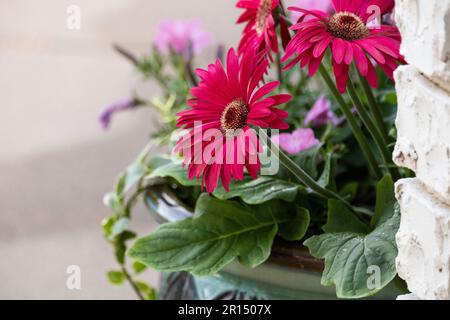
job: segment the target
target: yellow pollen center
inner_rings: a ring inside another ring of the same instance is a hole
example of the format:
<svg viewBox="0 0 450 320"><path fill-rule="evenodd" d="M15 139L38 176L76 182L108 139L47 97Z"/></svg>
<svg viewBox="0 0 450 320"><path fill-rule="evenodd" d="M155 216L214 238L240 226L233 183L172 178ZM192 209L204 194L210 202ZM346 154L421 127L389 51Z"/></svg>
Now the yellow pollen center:
<svg viewBox="0 0 450 320"><path fill-rule="evenodd" d="M263 34L266 26L267 20L270 14L271 14L272 4L272 0L261 0L257 11L256 20L256 27L255 27L257 35L260 36Z"/></svg>
<svg viewBox="0 0 450 320"><path fill-rule="evenodd" d="M370 32L368 27L364 23L361 18L354 14L349 12L340 12L333 15L327 22L327 30L335 37L350 41L361 39L369 35Z"/></svg>
<svg viewBox="0 0 450 320"><path fill-rule="evenodd" d="M241 129L245 126L247 122L247 118L249 111L247 105L243 99L236 99L227 105L224 110L221 116L221 128L224 133L228 136L228 133L233 134L232 130L237 130Z"/></svg>

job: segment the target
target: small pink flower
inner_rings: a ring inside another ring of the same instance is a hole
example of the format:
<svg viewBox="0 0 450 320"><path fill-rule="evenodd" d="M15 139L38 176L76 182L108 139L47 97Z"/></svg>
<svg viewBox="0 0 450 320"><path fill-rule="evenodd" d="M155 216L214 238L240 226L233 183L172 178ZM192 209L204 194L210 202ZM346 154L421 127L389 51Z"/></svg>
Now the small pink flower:
<svg viewBox="0 0 450 320"><path fill-rule="evenodd" d="M200 52L213 41L211 37L203 28L199 20L179 21L170 21L166 20L161 22L154 40L154 44L158 50L165 54L166 54L171 50L178 54L188 57L191 53L196 54L200 53Z"/></svg>
<svg viewBox="0 0 450 320"><path fill-rule="evenodd" d="M331 103L325 96L321 96L315 103L311 110L308 113L304 121L304 125L306 126L310 125L315 126L322 126L330 122L336 126L339 122L338 118L331 109Z"/></svg>
<svg viewBox="0 0 450 320"><path fill-rule="evenodd" d="M297 154L305 150L307 150L319 144L321 142L315 138L315 135L313 130L309 128L305 129L300 127L291 134L287 133L283 133L277 136L273 136L272 139L273 142L279 144L280 148L284 151L290 154Z"/></svg>
<svg viewBox="0 0 450 320"><path fill-rule="evenodd" d="M311 11L312 10L319 10L325 12L330 12L332 8L332 1L330 0L297 0L295 6L303 9ZM291 16L292 22L296 23L304 14L300 12L295 11L291 11ZM305 21L307 21L313 17L307 17L306 16Z"/></svg>

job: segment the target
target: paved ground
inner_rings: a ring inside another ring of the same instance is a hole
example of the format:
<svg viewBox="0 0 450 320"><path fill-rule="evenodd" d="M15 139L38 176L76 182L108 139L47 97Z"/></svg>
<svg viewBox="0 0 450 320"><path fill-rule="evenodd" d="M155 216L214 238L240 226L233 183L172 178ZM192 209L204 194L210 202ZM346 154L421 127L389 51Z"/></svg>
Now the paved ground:
<svg viewBox="0 0 450 320"><path fill-rule="evenodd" d="M111 42L118 42L138 52L147 49L158 21L164 18L184 18L201 17L210 32L229 45L237 36L239 28L232 25L237 15L231 0L172 0L163 2L155 0L70 0L14 0L0 0L0 238L0 298L59 299L73 298L102 299L135 298L129 287L113 287L107 283L104 272L114 265L111 249L102 239L99 225L101 220L108 212L102 205L102 195L110 189L116 174L130 162L144 144L151 127L152 113L146 112L125 114L115 119L113 129L103 134L95 120L102 106L126 96L139 81L130 66L110 50ZM80 292L66 289L66 267L73 264L81 266L82 283ZM81 30L75 31L66 29L66 7L76 3L81 9ZM138 230L145 233L155 226L141 209L137 223ZM154 87L141 85L140 90L146 94L154 94ZM153 272L146 275L153 284L157 285L157 274ZM213 49L203 55L202 61L210 60L214 53Z"/></svg>

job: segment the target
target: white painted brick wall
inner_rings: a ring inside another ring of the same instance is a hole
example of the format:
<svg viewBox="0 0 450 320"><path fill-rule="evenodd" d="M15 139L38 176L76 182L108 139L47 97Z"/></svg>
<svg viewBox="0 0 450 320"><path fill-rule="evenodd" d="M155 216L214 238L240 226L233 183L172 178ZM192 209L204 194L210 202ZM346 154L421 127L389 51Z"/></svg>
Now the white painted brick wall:
<svg viewBox="0 0 450 320"><path fill-rule="evenodd" d="M416 172L417 177L432 188L444 198L450 199L450 97L447 93L420 74L416 68L411 66L401 66L396 73L396 87L400 106L398 113L396 124L398 132L398 138L394 154L394 162L401 167L406 167Z"/></svg>
<svg viewBox="0 0 450 320"><path fill-rule="evenodd" d="M401 226L396 238L400 250L397 259L397 269L400 277L407 281L409 289L422 299L450 299L450 207L433 196L418 179L403 179L396 184L396 194L402 209Z"/></svg>
<svg viewBox="0 0 450 320"><path fill-rule="evenodd" d="M450 299L450 0L396 0L396 19L403 38L401 51L410 65L401 67L395 73L398 98L398 113L396 122L398 134L398 139L393 157L397 165L409 168L416 173L417 178L399 180L396 185L396 194L402 210L401 226L396 238L399 251L397 259L397 269L399 274L407 283L412 295L399 297L399 299Z"/></svg>
<svg viewBox="0 0 450 320"><path fill-rule="evenodd" d="M397 24L402 34L403 41L401 51L408 63L413 65L430 78L437 82L450 91L450 40L449 36L450 30L450 0L396 0L396 18Z"/></svg>

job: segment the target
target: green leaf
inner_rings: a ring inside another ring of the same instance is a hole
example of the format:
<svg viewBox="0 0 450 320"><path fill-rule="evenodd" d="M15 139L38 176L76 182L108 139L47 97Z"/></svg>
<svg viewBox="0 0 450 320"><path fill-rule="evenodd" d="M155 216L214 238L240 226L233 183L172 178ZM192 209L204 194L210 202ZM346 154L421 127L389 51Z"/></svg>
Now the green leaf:
<svg viewBox="0 0 450 320"><path fill-rule="evenodd" d="M296 213L294 217L292 217L292 212L280 211L279 216L280 218L284 215L289 222L279 224L279 229L278 234L283 238L288 241L297 241L302 239L305 235L308 229L310 222L310 214L308 210L304 208L296 208Z"/></svg>
<svg viewBox="0 0 450 320"><path fill-rule="evenodd" d="M116 271L112 270L112 271L107 272L107 276L109 281L113 284L114 284L118 285L123 283L125 279L125 275L120 271Z"/></svg>
<svg viewBox="0 0 450 320"><path fill-rule="evenodd" d="M323 230L327 233L349 232L362 233L366 233L369 231L369 227L355 216L355 215L345 204L338 200L330 199L328 202L328 218L327 223L323 226Z"/></svg>
<svg viewBox="0 0 450 320"><path fill-rule="evenodd" d="M123 265L125 262L125 255L127 248L126 242L129 240L133 239L137 236L136 235L135 233L131 231L125 230L117 236L115 237L114 241L114 245L116 260L117 260L119 264Z"/></svg>
<svg viewBox="0 0 450 320"><path fill-rule="evenodd" d="M375 209L375 213L372 219L371 224L372 227L376 227L377 225L382 224L385 220L389 218L391 213L392 213L397 202L395 198L394 183L390 175L386 175L377 185L377 196Z"/></svg>
<svg viewBox="0 0 450 320"><path fill-rule="evenodd" d="M303 151L294 157L294 161L303 169L314 178L318 177L317 166L317 158L319 154L321 147L322 149L323 144L320 144L310 149Z"/></svg>
<svg viewBox="0 0 450 320"><path fill-rule="evenodd" d="M132 266L133 270L134 270L135 274L139 274L146 270L147 269L146 265L137 261L135 261Z"/></svg>
<svg viewBox="0 0 450 320"><path fill-rule="evenodd" d="M331 184L332 180L332 154L330 153L329 152L326 156L324 169L318 181L317 181L319 185L325 188L326 188Z"/></svg>
<svg viewBox="0 0 450 320"><path fill-rule="evenodd" d="M175 162L168 157L157 157L152 159L150 163L150 170L153 170L150 174L146 176L147 179L164 178L170 177L174 179L182 185L187 186L198 186L201 184L199 180L194 179L192 180L188 179L187 172L186 168L182 168L182 162Z"/></svg>
<svg viewBox="0 0 450 320"><path fill-rule="evenodd" d="M109 238L112 239L121 234L128 228L130 220L126 217L121 217L123 218L120 218L113 224Z"/></svg>
<svg viewBox="0 0 450 320"><path fill-rule="evenodd" d="M103 199L104 205L110 208L115 213L120 214L124 211L123 204L121 200L115 192L113 192L105 195Z"/></svg>
<svg viewBox="0 0 450 320"><path fill-rule="evenodd" d="M111 216L104 218L102 221L102 226L103 234L105 238L109 239L110 236L112 232L112 228L116 220L116 216Z"/></svg>
<svg viewBox="0 0 450 320"><path fill-rule="evenodd" d="M379 216L374 218L373 228L364 232L364 226L352 216L350 211L341 203L330 201L329 220L324 228L328 233L308 239L305 243L313 256L325 259L325 269L323 273L321 283L326 286L335 285L337 297L342 298L359 298L373 295L393 280L396 274L395 261L397 254L397 249L395 241L395 235L398 230L400 221L400 212L398 204L391 206L393 198L388 198L387 194L393 190L393 183L391 177L387 176L381 180L378 186L377 198L384 199L385 206L380 203ZM373 267L380 271L378 285L374 287L369 285L373 275ZM392 187L392 190L386 190L385 187Z"/></svg>
<svg viewBox="0 0 450 320"><path fill-rule="evenodd" d="M348 202L352 202L355 198L357 194L359 186L359 183L357 182L349 182L343 186L339 192L340 195L345 198Z"/></svg>
<svg viewBox="0 0 450 320"><path fill-rule="evenodd" d="M289 202L291 202L295 200L299 187L298 185L289 182L268 177L261 177L255 180L249 179L242 181L235 181L230 184L230 191L228 192L222 187L220 187L214 191L214 195L221 200L228 200L237 197L242 199L245 203L252 204L260 204L275 199L280 199Z"/></svg>
<svg viewBox="0 0 450 320"><path fill-rule="evenodd" d="M236 258L244 265L250 267L255 267L266 261L270 254L273 241L281 225L299 223L306 223L305 212L289 214L289 204L281 204L277 201L272 201L261 205L247 206L231 201L223 201L208 195L204 194L198 200L194 217L172 223L164 224L149 236L139 239L127 253L130 257L158 270L165 271L188 271L197 275L208 275L216 273ZM300 227L296 230L283 226L282 234L290 239L301 236Z"/></svg>
<svg viewBox="0 0 450 320"><path fill-rule="evenodd" d="M123 173L119 178L117 184L116 183L116 188L115 193L118 194L122 194L125 188L126 180L126 173Z"/></svg>
<svg viewBox="0 0 450 320"><path fill-rule="evenodd" d="M118 194L125 192L126 192L142 178L143 178L148 171L147 172L147 167L142 163L138 161L132 164L127 168L125 173L124 176L122 184L122 188L118 189Z"/></svg>
<svg viewBox="0 0 450 320"><path fill-rule="evenodd" d="M135 284L141 293L142 293L146 300L156 300L157 296L156 290L149 285L145 282L141 281L137 280L139 281L135 281Z"/></svg>
<svg viewBox="0 0 450 320"><path fill-rule="evenodd" d="M383 101L389 104L393 105L397 105L397 95L395 91L387 91L382 98Z"/></svg>

